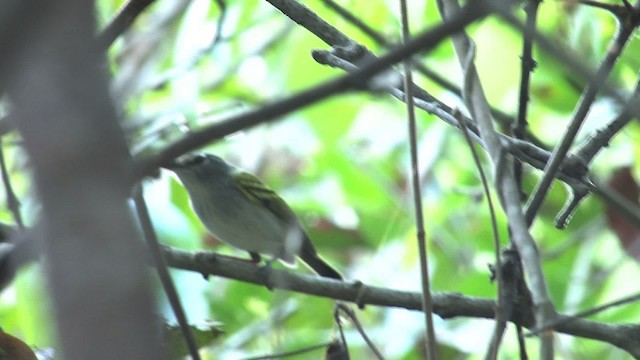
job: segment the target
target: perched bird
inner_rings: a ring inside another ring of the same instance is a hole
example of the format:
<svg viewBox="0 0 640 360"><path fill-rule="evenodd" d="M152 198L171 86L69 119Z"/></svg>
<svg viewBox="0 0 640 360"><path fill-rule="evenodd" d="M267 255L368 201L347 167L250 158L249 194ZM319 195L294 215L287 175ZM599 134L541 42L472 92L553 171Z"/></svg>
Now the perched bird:
<svg viewBox="0 0 640 360"><path fill-rule="evenodd" d="M308 266L321 276L341 280L342 276L319 256L296 216L284 200L255 176L239 169L212 154L191 154L181 158L166 167L176 173L189 194L193 209L207 229L217 238L226 243L249 252L254 261L260 261L260 254L265 254L294 265L296 256L300 257Z"/></svg>

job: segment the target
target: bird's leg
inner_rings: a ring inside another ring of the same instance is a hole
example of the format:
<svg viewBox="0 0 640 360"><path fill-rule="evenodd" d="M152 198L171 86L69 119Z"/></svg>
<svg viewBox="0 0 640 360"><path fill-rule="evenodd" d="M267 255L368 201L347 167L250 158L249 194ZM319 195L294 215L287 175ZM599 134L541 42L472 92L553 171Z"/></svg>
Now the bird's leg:
<svg viewBox="0 0 640 360"><path fill-rule="evenodd" d="M278 259L272 259L266 260L264 265L258 267L258 276L262 278L267 289L272 290L273 290L273 286L271 285L272 263Z"/></svg>
<svg viewBox="0 0 640 360"><path fill-rule="evenodd" d="M251 262L255 264L257 264L261 262L261 257L259 253L249 251L249 252L251 258Z"/></svg>

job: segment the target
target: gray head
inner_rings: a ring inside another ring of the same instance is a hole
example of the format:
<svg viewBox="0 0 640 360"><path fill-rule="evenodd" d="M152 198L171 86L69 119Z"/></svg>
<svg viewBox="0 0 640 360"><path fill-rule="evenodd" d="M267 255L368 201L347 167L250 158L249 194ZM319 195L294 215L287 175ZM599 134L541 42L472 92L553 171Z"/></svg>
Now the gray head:
<svg viewBox="0 0 640 360"><path fill-rule="evenodd" d="M203 186L209 186L213 183L221 183L229 180L234 168L219 157L208 153L187 154L165 167L174 171L189 191L197 191L198 187Z"/></svg>

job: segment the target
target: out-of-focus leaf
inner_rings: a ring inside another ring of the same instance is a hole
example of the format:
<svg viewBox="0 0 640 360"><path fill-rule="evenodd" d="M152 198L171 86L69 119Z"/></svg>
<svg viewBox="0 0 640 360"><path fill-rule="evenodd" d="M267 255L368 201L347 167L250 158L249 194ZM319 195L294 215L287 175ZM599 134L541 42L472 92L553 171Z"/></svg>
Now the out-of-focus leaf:
<svg viewBox="0 0 640 360"><path fill-rule="evenodd" d="M627 252L631 256L640 261L640 229L632 224L611 205L607 204L605 207L605 212L608 224L610 229L615 232L622 246ZM623 167L615 171L608 181L608 185L617 192L624 198L634 204L639 204L640 194L640 187L632 175L630 167Z"/></svg>

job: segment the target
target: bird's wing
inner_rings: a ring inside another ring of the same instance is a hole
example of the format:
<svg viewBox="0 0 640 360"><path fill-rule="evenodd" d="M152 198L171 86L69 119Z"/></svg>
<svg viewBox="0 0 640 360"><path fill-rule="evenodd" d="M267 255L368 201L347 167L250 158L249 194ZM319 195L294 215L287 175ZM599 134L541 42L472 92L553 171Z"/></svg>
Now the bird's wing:
<svg viewBox="0 0 640 360"><path fill-rule="evenodd" d="M235 174L234 180L234 184L243 195L249 200L257 204L261 204L282 220L286 222L295 222L295 216L293 212L283 199L267 186L259 179L255 176L246 172L239 172Z"/></svg>

